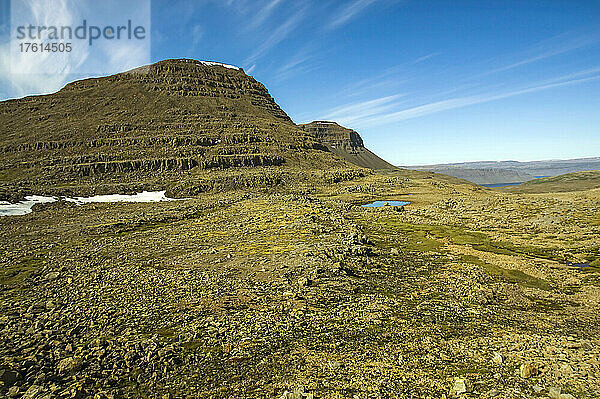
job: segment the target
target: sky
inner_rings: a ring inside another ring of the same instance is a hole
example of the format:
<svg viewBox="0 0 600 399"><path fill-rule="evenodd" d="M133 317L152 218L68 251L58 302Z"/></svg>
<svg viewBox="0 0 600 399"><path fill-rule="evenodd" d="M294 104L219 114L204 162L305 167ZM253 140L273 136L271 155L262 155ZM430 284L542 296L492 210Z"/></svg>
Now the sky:
<svg viewBox="0 0 600 399"><path fill-rule="evenodd" d="M174 57L216 61L239 66L267 87L278 104L299 124L319 120L332 120L359 132L370 149L395 165L409 165L488 160L522 160L563 159L600 156L600 0L459 0L329 0L152 0L151 5L151 62ZM0 65L0 99L55 92L69 81L96 75L71 73L42 78L18 79L6 68L6 48L10 21L9 0L0 0L0 47L2 58ZM121 57L107 65L113 73L128 69L131 63ZM67 5L70 0L52 0Z"/></svg>

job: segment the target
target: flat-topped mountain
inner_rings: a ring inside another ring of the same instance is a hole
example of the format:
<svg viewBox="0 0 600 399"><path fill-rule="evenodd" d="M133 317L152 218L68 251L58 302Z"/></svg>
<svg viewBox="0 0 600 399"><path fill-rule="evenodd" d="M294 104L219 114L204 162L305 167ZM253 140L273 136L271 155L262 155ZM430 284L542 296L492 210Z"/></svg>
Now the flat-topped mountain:
<svg viewBox="0 0 600 399"><path fill-rule="evenodd" d="M588 158L561 160L549 160L524 162L516 161L484 161L429 165L409 166L405 167L409 169L431 171L465 179L478 184L511 183L522 182L528 181L540 176L556 176L564 174L583 171L596 170L600 169L600 158L597 157L593 158Z"/></svg>
<svg viewBox="0 0 600 399"><path fill-rule="evenodd" d="M29 97L0 103L0 116L3 132L0 138L0 151L3 161L0 167L0 183L6 186L35 187L43 186L51 189L59 185L65 190L86 186L91 191L113 191L101 187L128 184L132 191L141 187L185 186L187 192L197 192L215 188L261 185L274 185L294 180L301 171L316 169L351 175L357 171L354 166L333 155L312 133L296 126L285 112L278 106L264 86L239 68L222 64L184 59L164 61L116 75L73 82L53 95Z"/></svg>
<svg viewBox="0 0 600 399"><path fill-rule="evenodd" d="M518 183L534 179L535 175L522 171L513 169L493 168L468 168L457 166L426 166L422 167L416 166L410 166L409 169L429 171L455 177L469 181L478 184L490 184L513 183Z"/></svg>
<svg viewBox="0 0 600 399"><path fill-rule="evenodd" d="M327 121L315 121L310 123L299 125L302 129L310 133L328 147L330 151L352 163L359 166L375 170L390 169L396 169L396 167L390 164L376 155L365 147L362 139L356 131L341 126L335 122Z"/></svg>

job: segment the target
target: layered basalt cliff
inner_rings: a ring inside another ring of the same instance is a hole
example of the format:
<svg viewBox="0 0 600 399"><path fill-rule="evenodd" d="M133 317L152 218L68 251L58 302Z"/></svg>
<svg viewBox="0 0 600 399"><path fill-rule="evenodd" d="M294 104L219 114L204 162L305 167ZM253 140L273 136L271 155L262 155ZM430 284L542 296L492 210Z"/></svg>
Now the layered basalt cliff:
<svg viewBox="0 0 600 399"><path fill-rule="evenodd" d="M315 137L328 147L328 149L337 155L356 165L367 168L376 170L389 169L395 169L395 167L366 148L360 135L356 131L341 126L335 122L325 121L315 121L308 124L299 125L301 128Z"/></svg>
<svg viewBox="0 0 600 399"><path fill-rule="evenodd" d="M275 167L293 173L297 177L302 174L297 171L355 169L352 165L333 155L313 132L300 129L275 102L265 87L241 69L191 60L180 59L163 61L117 75L74 82L52 95L29 97L0 103L0 121L2 128L0 139L0 188L12 185L25 187L98 186L98 182L159 182L164 186L187 184L193 186L195 181L206 181L208 172L221 180L230 174L233 182L241 179L232 175L247 173L247 169L262 170L269 176Z"/></svg>

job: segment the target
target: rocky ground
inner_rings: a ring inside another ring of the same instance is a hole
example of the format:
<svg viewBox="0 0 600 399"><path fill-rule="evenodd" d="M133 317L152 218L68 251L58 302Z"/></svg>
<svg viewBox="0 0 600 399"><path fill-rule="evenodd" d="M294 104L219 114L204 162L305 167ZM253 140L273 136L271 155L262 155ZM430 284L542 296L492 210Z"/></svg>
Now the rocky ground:
<svg viewBox="0 0 600 399"><path fill-rule="evenodd" d="M580 399L600 397L600 277L597 265L600 243L600 190L553 194L503 194L419 171L369 175L319 188L306 187L287 194L240 192L200 195L189 200L151 204L98 204L79 207L62 202L40 206L31 215L0 218L0 396L30 398L414 398L467 397ZM376 199L399 199L413 202L402 211L394 208L363 208L357 205ZM591 264L588 268L567 267L567 262Z"/></svg>

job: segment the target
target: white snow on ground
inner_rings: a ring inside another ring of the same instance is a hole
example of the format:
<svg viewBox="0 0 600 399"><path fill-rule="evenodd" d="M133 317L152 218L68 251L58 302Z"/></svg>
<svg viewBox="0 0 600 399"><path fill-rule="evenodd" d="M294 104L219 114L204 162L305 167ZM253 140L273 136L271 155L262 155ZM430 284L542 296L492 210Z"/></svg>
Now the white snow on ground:
<svg viewBox="0 0 600 399"><path fill-rule="evenodd" d="M11 204L3 201L0 205L0 216L14 216L25 215L31 213L32 209L35 204L39 204L56 202L58 200L54 197L32 196L27 196L24 201L22 201L16 204Z"/></svg>
<svg viewBox="0 0 600 399"><path fill-rule="evenodd" d="M240 70L240 68L236 66L220 63L216 62L206 61L200 61L200 65L201 64L209 66L221 66L230 69Z"/></svg>
<svg viewBox="0 0 600 399"><path fill-rule="evenodd" d="M103 203L126 202L147 202L176 201L181 199L174 199L166 197L165 191L149 192L145 191L134 195L122 195L118 194L110 195L101 195L90 197L77 197L73 198L67 197L63 198L64 201L75 203L77 205L82 205L90 203ZM50 203L58 201L56 197L28 196L25 200L13 205L4 201L0 201L0 216L16 216L28 214L32 212L32 208L35 204Z"/></svg>
<svg viewBox="0 0 600 399"><path fill-rule="evenodd" d="M124 202L151 202L172 201L176 201L177 199L166 198L165 191L149 192L145 191L134 195L123 195L119 194L107 195L100 195L92 197L86 197L64 198L64 201L76 203L77 205L81 205L89 203L101 203Z"/></svg>

